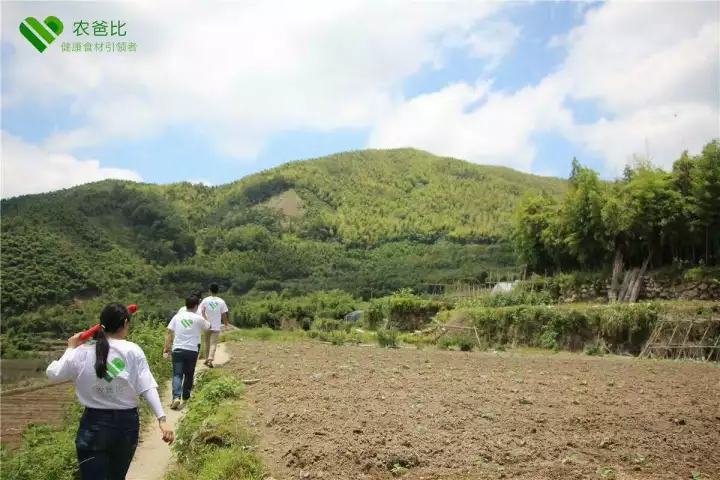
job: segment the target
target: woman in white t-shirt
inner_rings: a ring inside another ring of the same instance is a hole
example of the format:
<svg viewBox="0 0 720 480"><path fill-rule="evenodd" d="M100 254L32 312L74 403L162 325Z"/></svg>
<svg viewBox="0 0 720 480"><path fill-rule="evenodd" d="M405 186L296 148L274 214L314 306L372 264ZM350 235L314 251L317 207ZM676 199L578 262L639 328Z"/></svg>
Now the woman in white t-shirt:
<svg viewBox="0 0 720 480"><path fill-rule="evenodd" d="M156 415L163 440L168 443L174 442L174 432L168 424L158 394L158 386L150 370L144 352L137 344L125 340L132 315L123 304L113 303L106 306L100 316L101 327L95 334L96 345L84 345L79 333L68 339L68 348L60 359L51 363L46 372L49 379L55 382L73 380L78 401L85 407L75 440L81 479L124 479L137 447L139 436L138 396L144 396Z"/></svg>

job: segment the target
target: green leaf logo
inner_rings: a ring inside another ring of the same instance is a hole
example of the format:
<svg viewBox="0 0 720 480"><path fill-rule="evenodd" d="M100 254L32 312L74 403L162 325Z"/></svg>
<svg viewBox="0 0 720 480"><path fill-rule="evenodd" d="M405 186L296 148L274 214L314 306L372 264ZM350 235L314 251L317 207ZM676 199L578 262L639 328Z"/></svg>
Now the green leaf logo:
<svg viewBox="0 0 720 480"><path fill-rule="evenodd" d="M185 328L189 328L193 325L193 321L190 319L183 319L182 318L181 323Z"/></svg>
<svg viewBox="0 0 720 480"><path fill-rule="evenodd" d="M56 16L48 16L43 23L33 17L27 17L19 26L20 33L41 53L63 32L63 24Z"/></svg>
<svg viewBox="0 0 720 480"><path fill-rule="evenodd" d="M123 371L125 370L125 364L120 358L116 358L110 362L106 363L107 371L104 377L105 380L109 383Z"/></svg>

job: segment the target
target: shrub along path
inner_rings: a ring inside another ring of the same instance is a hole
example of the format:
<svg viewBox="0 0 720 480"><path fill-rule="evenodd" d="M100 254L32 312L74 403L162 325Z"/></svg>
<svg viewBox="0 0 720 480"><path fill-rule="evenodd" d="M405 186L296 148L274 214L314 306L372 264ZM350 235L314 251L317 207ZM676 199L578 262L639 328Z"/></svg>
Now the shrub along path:
<svg viewBox="0 0 720 480"><path fill-rule="evenodd" d="M125 480L162 480L173 459L173 453L170 447L160 437L156 420L147 423L145 429L142 433L139 445ZM168 422L172 425L176 433L181 420L185 413L185 408L178 410L170 410L169 403L172 399L172 382L168 381L165 386L164 407ZM216 351L214 364L218 366L227 362L229 358L224 343L219 343ZM196 373L207 368L199 358L196 368Z"/></svg>

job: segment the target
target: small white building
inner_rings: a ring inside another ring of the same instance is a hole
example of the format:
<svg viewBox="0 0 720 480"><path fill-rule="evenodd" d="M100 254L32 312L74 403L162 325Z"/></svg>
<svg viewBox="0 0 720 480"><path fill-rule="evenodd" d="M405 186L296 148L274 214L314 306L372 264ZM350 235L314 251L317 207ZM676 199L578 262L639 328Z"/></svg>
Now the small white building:
<svg viewBox="0 0 720 480"><path fill-rule="evenodd" d="M493 288L490 295L494 295L500 293L507 293L512 291L519 282L518 280L511 282L498 282Z"/></svg>

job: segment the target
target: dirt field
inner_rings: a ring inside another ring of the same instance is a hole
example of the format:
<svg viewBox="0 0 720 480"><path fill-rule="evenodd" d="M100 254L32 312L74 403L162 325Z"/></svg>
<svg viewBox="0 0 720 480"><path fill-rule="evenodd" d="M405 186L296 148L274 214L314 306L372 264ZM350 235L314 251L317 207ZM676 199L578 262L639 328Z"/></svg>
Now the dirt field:
<svg viewBox="0 0 720 480"><path fill-rule="evenodd" d="M261 382L246 387L250 420L261 437L260 450L275 479L393 479L392 469L408 468L399 478L456 480L493 478L551 479L693 479L693 471L708 475L696 478L720 478L720 368L716 365L642 361L624 358L600 358L566 354L472 353L430 350L385 350L367 347L326 345L317 343L261 343L252 341L227 345L232 359L227 367L247 378L262 378Z"/></svg>
<svg viewBox="0 0 720 480"><path fill-rule="evenodd" d="M2 443L12 448L22 445L22 434L29 423L44 423L57 426L62 424L65 406L74 399L73 387L72 383L64 383L34 388L33 387L18 389L17 391L3 392L0 398L1 416L1 433Z"/></svg>

